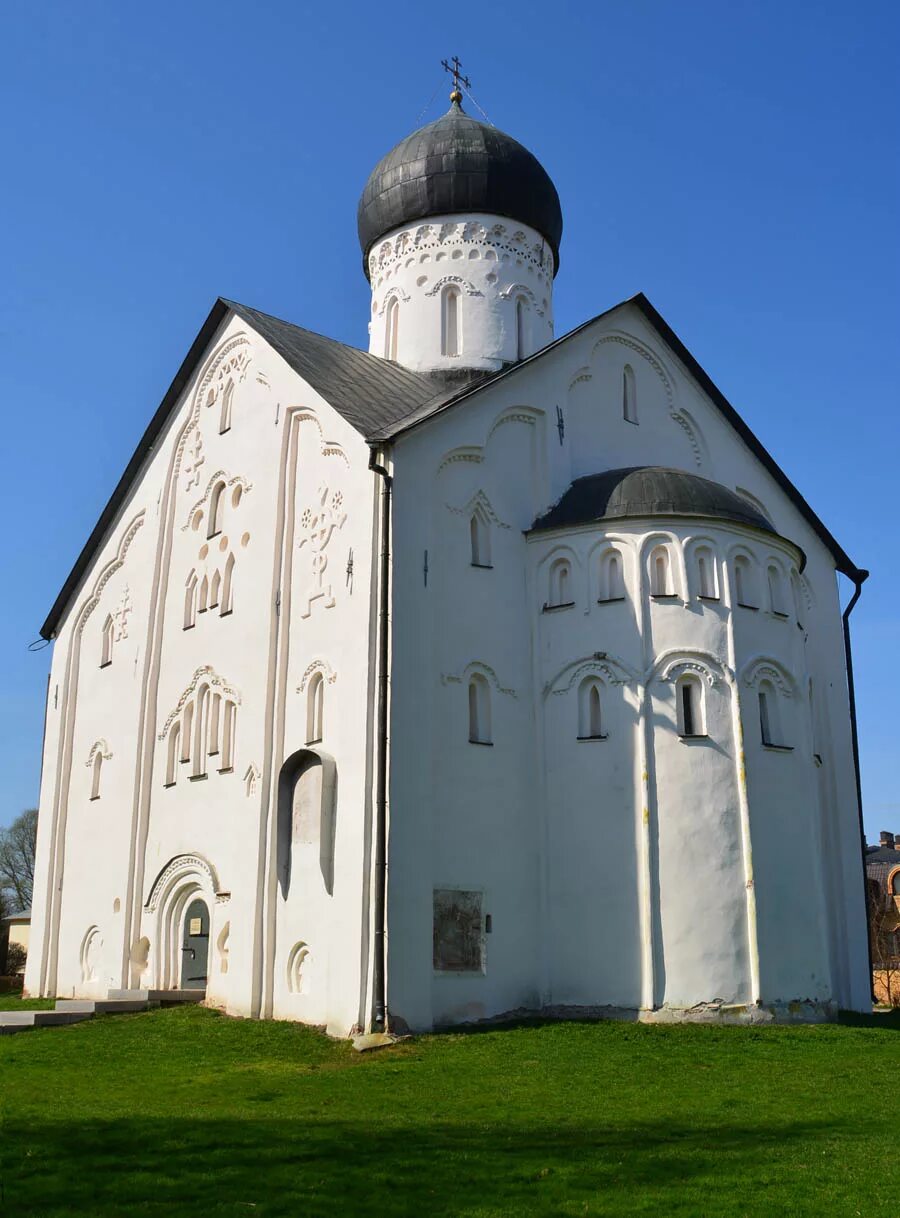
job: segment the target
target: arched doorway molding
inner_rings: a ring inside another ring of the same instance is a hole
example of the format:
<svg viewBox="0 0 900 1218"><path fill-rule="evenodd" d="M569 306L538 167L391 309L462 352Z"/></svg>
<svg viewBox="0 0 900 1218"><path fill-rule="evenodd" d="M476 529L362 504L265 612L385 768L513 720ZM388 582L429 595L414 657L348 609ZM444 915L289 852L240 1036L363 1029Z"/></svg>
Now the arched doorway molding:
<svg viewBox="0 0 900 1218"><path fill-rule="evenodd" d="M214 914L217 897L226 895L220 892L218 877L212 865L199 854L174 856L155 878L145 905L145 910L148 916L151 946L150 970L153 988L166 989L179 988L181 968L182 924L187 906L195 897L206 900L210 917L210 936L212 940Z"/></svg>

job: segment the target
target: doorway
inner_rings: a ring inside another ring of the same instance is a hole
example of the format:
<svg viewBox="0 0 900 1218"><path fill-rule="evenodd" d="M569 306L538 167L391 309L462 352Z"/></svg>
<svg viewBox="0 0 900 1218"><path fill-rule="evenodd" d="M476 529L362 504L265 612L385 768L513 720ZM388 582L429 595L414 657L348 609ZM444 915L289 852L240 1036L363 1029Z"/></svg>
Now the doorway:
<svg viewBox="0 0 900 1218"><path fill-rule="evenodd" d="M181 989L205 989L207 984L209 945L210 917L208 907L204 900L197 898L188 903L184 918L181 953Z"/></svg>

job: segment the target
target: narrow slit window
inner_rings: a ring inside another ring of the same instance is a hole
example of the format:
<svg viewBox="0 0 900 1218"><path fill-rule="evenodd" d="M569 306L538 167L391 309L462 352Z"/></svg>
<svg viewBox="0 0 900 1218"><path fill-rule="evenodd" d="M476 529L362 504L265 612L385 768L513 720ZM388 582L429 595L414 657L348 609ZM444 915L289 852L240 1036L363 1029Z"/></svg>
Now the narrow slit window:
<svg viewBox="0 0 900 1218"><path fill-rule="evenodd" d="M702 685L699 678L692 674L679 678L676 688L679 735L686 738L706 736L705 728Z"/></svg>
<svg viewBox="0 0 900 1218"><path fill-rule="evenodd" d="M461 348L460 339L460 289L453 284L444 289L442 297L442 354L449 357L459 357Z"/></svg>
<svg viewBox="0 0 900 1218"><path fill-rule="evenodd" d="M225 482L219 482L213 490L210 500L207 537L211 538L221 533L224 525L225 497Z"/></svg>
<svg viewBox="0 0 900 1218"><path fill-rule="evenodd" d="M616 550L611 550L605 554L601 561L599 588L599 598L600 602L620 600L624 599L625 595L623 560L621 553Z"/></svg>
<svg viewBox="0 0 900 1218"><path fill-rule="evenodd" d="M235 563L234 553L229 553L225 568L224 576L222 584L219 611L221 616L229 615L233 609L233 575Z"/></svg>
<svg viewBox="0 0 900 1218"><path fill-rule="evenodd" d="M221 435L230 430L232 423L232 405L234 390L234 383L230 378L222 394L222 403L220 416L219 431Z"/></svg>
<svg viewBox="0 0 900 1218"><path fill-rule="evenodd" d="M186 630L194 627L196 619L197 595L197 578L196 573L192 570L186 582L185 591L184 616L183 626Z"/></svg>
<svg viewBox="0 0 900 1218"><path fill-rule="evenodd" d="M193 701L189 701L184 709L180 741L180 762L185 763L189 763L191 756L191 744L194 707Z"/></svg>
<svg viewBox="0 0 900 1218"><path fill-rule="evenodd" d="M622 386L623 408L623 416L626 421L634 424L638 423L635 377L631 365L625 365L623 371Z"/></svg>
<svg viewBox="0 0 900 1218"><path fill-rule="evenodd" d="M778 693L773 683L768 680L764 680L759 683L758 694L758 700L761 741L763 745L778 748L786 748L781 721Z"/></svg>
<svg viewBox="0 0 900 1218"><path fill-rule="evenodd" d="M209 595L209 608L213 608L218 607L220 598L220 593L222 578L218 568L214 574L210 584Z"/></svg>
<svg viewBox="0 0 900 1218"><path fill-rule="evenodd" d="M220 749L221 695L217 693L212 696L209 718L209 722L207 752L209 756L219 755Z"/></svg>
<svg viewBox="0 0 900 1218"><path fill-rule="evenodd" d="M176 720L169 730L166 775L166 786L174 785L177 780L177 769L180 758L180 723Z"/></svg>
<svg viewBox="0 0 900 1218"><path fill-rule="evenodd" d="M603 727L601 682L594 678L589 678L581 683L579 690L579 727L578 738L582 740L593 740L606 738Z"/></svg>
<svg viewBox="0 0 900 1218"><path fill-rule="evenodd" d="M716 575L715 561L712 551L705 547L697 551L697 569L698 593L701 598L708 599L718 599L718 593Z"/></svg>
<svg viewBox="0 0 900 1218"><path fill-rule="evenodd" d="M90 800L96 800L100 798L100 790L101 774L103 762L103 756L98 747L98 749L93 759L91 781L91 789Z"/></svg>
<svg viewBox="0 0 900 1218"><path fill-rule="evenodd" d="M471 565L478 567L491 567L490 540L490 526L480 511L476 510L470 520L470 535Z"/></svg>
<svg viewBox="0 0 900 1218"><path fill-rule="evenodd" d="M205 574L199 586L198 603L198 612L202 613L206 612L208 608L209 586L208 578Z"/></svg>
<svg viewBox="0 0 900 1218"><path fill-rule="evenodd" d="M316 672L310 679L307 694L307 743L318 743L323 739L324 721L324 680L322 672Z"/></svg>
<svg viewBox="0 0 900 1218"><path fill-rule="evenodd" d="M395 295L390 301L387 307L385 330L385 359L397 361L399 322L399 301Z"/></svg>
<svg viewBox="0 0 900 1218"><path fill-rule="evenodd" d="M192 776L197 777L206 774L207 768L208 723L210 694L208 687L202 687L197 698L194 728L193 756L192 761Z"/></svg>
<svg viewBox="0 0 900 1218"><path fill-rule="evenodd" d="M525 358L527 353L526 320L526 313L527 303L524 297L519 296L516 301L516 358L520 361Z"/></svg>
<svg viewBox="0 0 900 1218"><path fill-rule="evenodd" d="M486 678L478 673L471 678L468 688L469 738L470 743L485 744L492 744L490 713L490 690Z"/></svg>
<svg viewBox="0 0 900 1218"><path fill-rule="evenodd" d="M571 563L566 559L560 559L552 564L550 571L548 608L567 606L572 604L572 586Z"/></svg>
<svg viewBox="0 0 900 1218"><path fill-rule="evenodd" d="M734 560L735 594L738 605L748 608L756 608L751 565L749 559L743 555L738 555Z"/></svg>
<svg viewBox="0 0 900 1218"><path fill-rule="evenodd" d="M236 728L236 704L229 699L225 704L223 722L222 746L221 755L221 771L227 771L233 769L233 764Z"/></svg>
<svg viewBox="0 0 900 1218"><path fill-rule="evenodd" d="M787 616L785 612L783 593L783 581L781 573L775 565L769 565L767 574L770 608L772 613L781 616Z"/></svg>
<svg viewBox="0 0 900 1218"><path fill-rule="evenodd" d="M102 629L101 660L101 667L105 667L111 664L113 652L114 632L114 623L111 616L107 616Z"/></svg>
<svg viewBox="0 0 900 1218"><path fill-rule="evenodd" d="M669 557L665 546L656 548L651 556L651 596L667 596L672 594Z"/></svg>

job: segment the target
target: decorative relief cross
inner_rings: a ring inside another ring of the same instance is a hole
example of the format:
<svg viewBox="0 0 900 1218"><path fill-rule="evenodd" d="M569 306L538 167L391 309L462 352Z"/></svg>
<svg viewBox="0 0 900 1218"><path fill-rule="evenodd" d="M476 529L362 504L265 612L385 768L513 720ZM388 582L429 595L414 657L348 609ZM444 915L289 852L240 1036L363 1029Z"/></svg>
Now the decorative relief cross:
<svg viewBox="0 0 900 1218"><path fill-rule="evenodd" d="M119 606L113 611L112 616L114 624L114 641L118 642L128 637L127 627L128 617L132 608L132 602L128 585L126 584Z"/></svg>
<svg viewBox="0 0 900 1218"><path fill-rule="evenodd" d="M199 428L195 426L194 430L185 445L182 468L186 477L185 490L190 491L192 487L199 486L201 473L200 468L203 464L205 459L203 453L203 443Z"/></svg>
<svg viewBox="0 0 900 1218"><path fill-rule="evenodd" d="M324 608L334 607L335 602L331 585L324 582L324 575L328 561L325 551L335 530L341 528L346 519L346 513L342 511L342 493L336 489L329 498L329 487L323 482L318 489L316 503L304 509L300 519L300 529L304 535L299 543L299 548L308 547L311 554L312 588L305 596L306 605L301 614L302 618L310 617L312 604L315 599L324 598Z"/></svg>

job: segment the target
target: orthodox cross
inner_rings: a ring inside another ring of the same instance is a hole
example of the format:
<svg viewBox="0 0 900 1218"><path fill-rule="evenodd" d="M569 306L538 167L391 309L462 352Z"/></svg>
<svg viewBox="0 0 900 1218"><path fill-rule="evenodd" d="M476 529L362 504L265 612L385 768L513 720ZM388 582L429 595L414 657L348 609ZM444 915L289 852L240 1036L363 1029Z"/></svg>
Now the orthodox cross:
<svg viewBox="0 0 900 1218"><path fill-rule="evenodd" d="M442 68L453 76L453 92L450 100L461 101L460 84L467 89L471 89L471 83L469 79L461 73L461 63L458 57L454 56L449 64L446 59L442 60Z"/></svg>
<svg viewBox="0 0 900 1218"><path fill-rule="evenodd" d="M565 432L565 424L563 414L559 405L556 406L557 420L556 426L559 433L559 440L561 446L563 444Z"/></svg>

